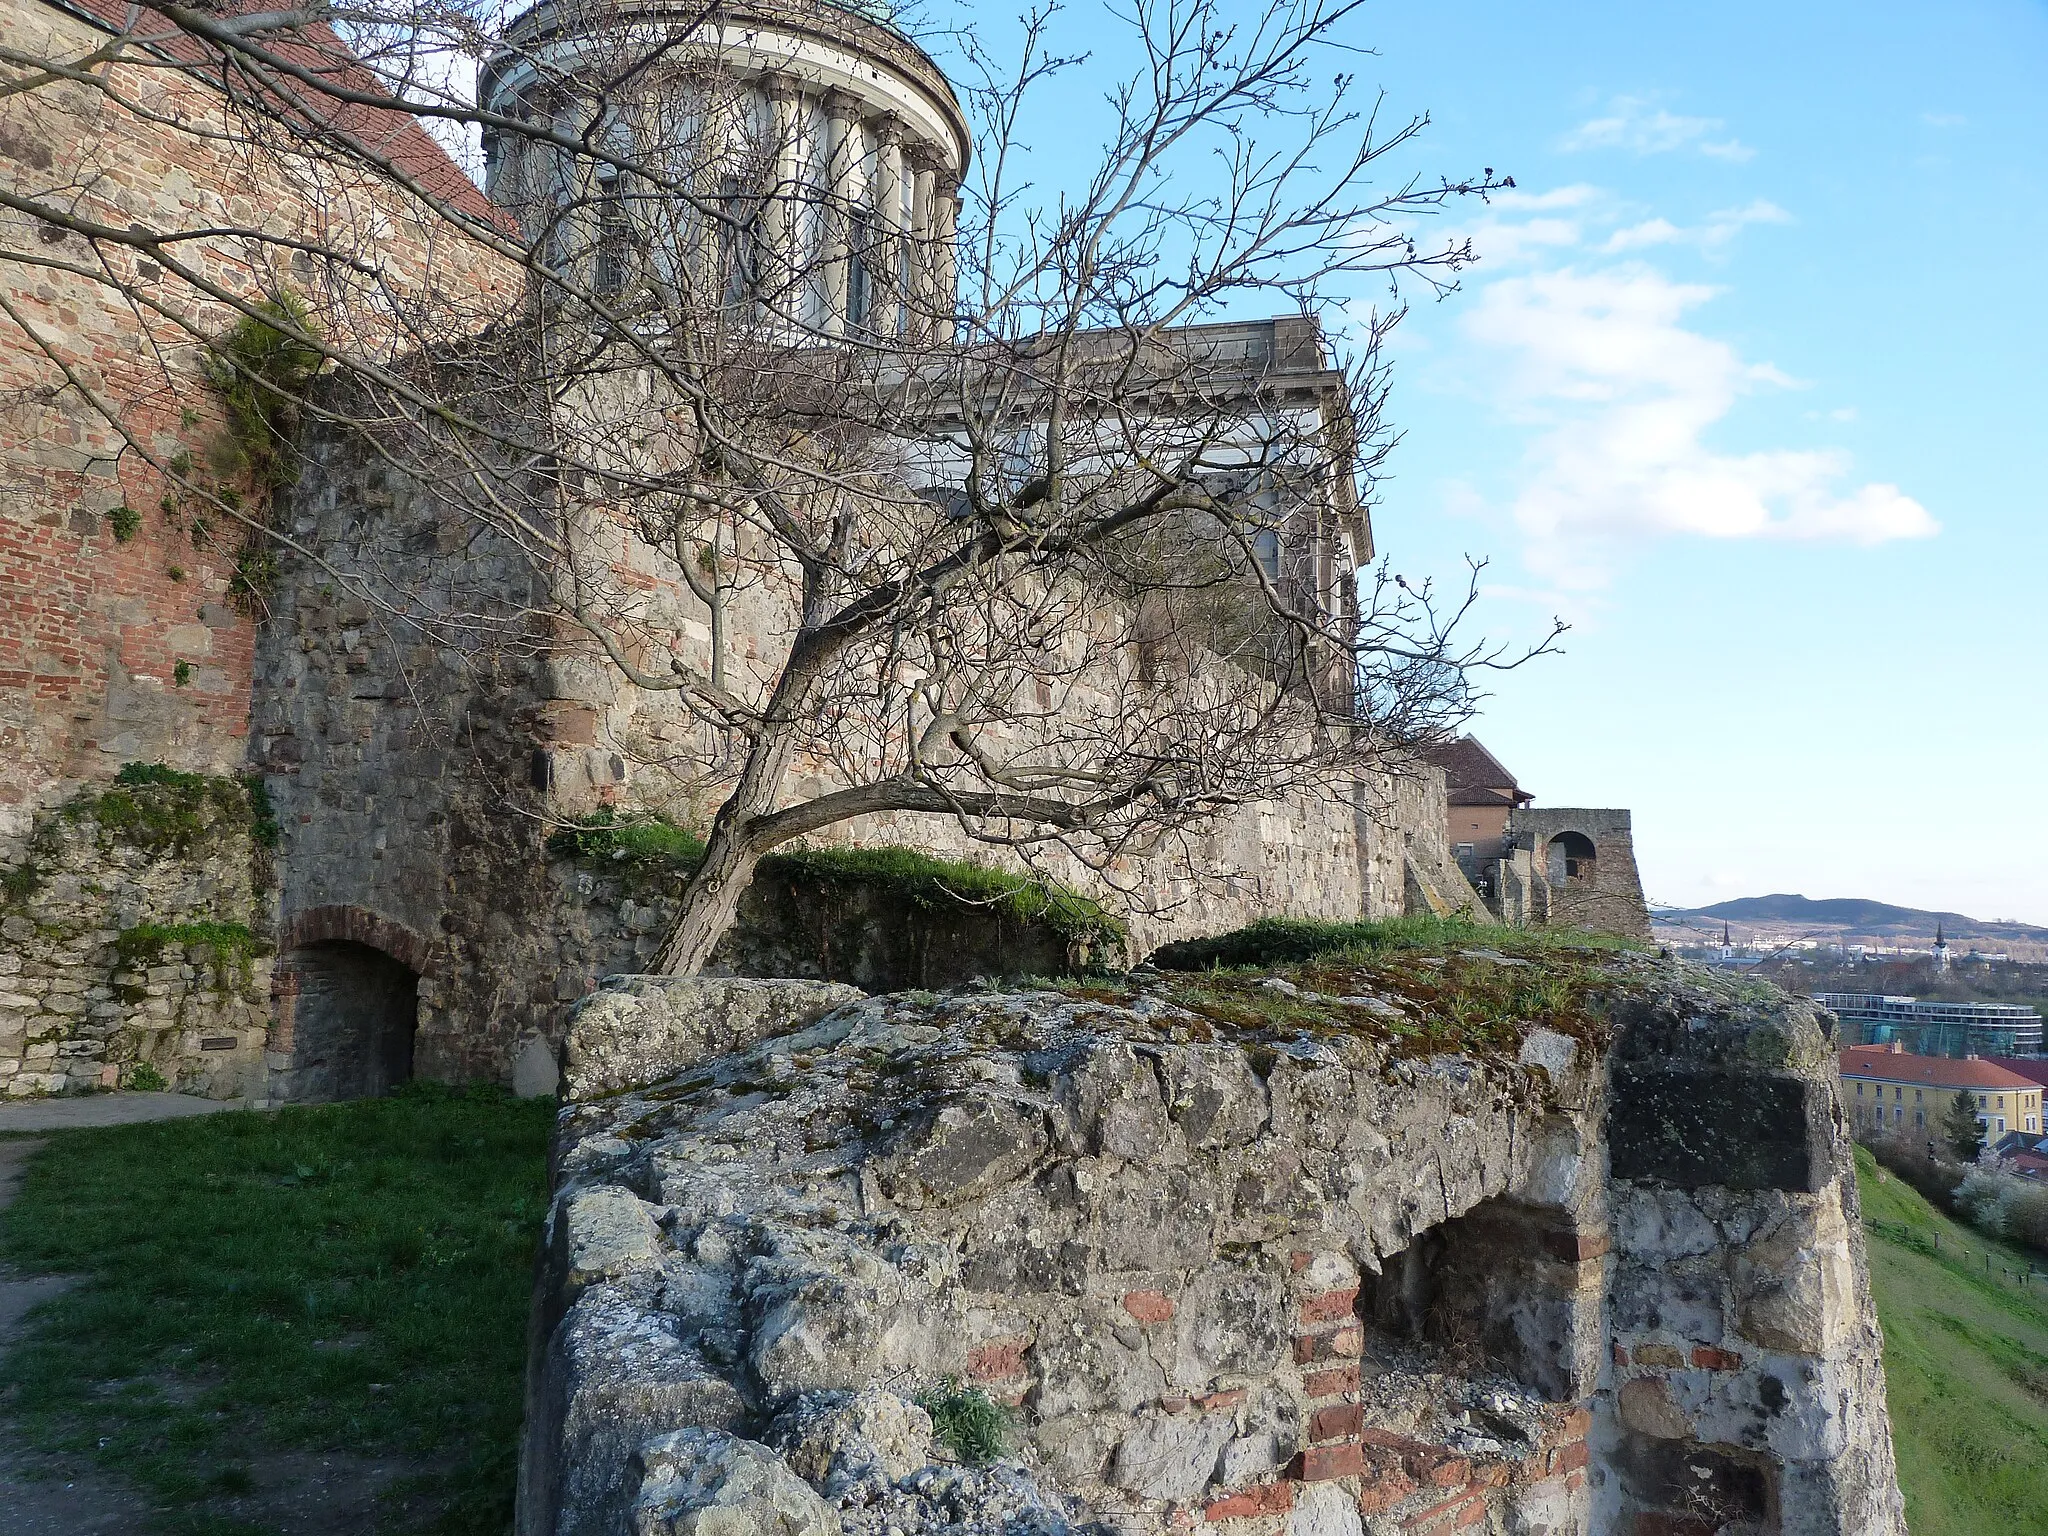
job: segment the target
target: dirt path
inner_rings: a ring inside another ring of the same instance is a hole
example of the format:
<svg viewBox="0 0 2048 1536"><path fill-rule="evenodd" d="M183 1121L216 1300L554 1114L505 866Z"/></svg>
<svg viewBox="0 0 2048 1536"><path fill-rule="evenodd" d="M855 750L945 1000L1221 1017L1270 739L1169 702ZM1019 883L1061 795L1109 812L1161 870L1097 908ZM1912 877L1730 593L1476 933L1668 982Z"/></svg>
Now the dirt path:
<svg viewBox="0 0 2048 1536"><path fill-rule="evenodd" d="M215 1113L243 1107L243 1101L224 1101L166 1092L155 1093L126 1091L44 1099L22 1099L0 1102L0 1133L38 1133L64 1129L129 1124Z"/></svg>

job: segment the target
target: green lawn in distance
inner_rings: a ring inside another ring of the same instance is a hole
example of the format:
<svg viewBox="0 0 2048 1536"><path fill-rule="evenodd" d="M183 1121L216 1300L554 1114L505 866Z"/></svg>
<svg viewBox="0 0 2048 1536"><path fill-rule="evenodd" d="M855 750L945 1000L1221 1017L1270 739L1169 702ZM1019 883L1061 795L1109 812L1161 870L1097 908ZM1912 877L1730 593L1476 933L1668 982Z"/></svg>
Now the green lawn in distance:
<svg viewBox="0 0 2048 1536"><path fill-rule="evenodd" d="M1860 1147L1857 1158L1873 1291L1885 1342L1885 1376L1899 1475L1912 1536L2039 1536L2048 1529L2048 1284L2038 1279L2024 1289L1995 1273L2028 1269L2029 1256L1945 1218L1896 1176L1878 1183L1875 1161ZM1983 1263L1988 1252L1995 1272L1987 1279Z"/></svg>
<svg viewBox="0 0 2048 1536"><path fill-rule="evenodd" d="M12 1355L1 1410L32 1446L90 1455L158 1501L162 1531L228 1531L211 1505L250 1489L252 1459L299 1448L385 1459L406 1468L409 1507L434 1510L424 1529L495 1536L509 1527L533 1256L545 1202L545 1151L553 1103L415 1084L387 1099L58 1133L29 1166L16 1199L0 1216L0 1257L23 1270L79 1275L83 1282L32 1319Z"/></svg>

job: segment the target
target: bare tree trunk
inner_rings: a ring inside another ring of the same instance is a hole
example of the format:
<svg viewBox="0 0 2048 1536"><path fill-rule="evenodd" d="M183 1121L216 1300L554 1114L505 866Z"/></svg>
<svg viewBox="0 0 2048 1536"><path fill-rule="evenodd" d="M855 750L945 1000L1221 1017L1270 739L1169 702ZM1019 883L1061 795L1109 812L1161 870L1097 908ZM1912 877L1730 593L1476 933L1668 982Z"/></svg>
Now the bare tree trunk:
<svg viewBox="0 0 2048 1536"><path fill-rule="evenodd" d="M750 884L759 861L775 844L758 831L760 820L774 809L794 747L793 731L771 720L757 739L734 790L714 819L702 861L684 888L680 910L656 957L656 971L666 975L696 975L735 920L738 904Z"/></svg>
<svg viewBox="0 0 2048 1536"><path fill-rule="evenodd" d="M737 907L749 885L764 850L749 847L737 823L722 813L715 824L701 864L686 886L675 923L656 956L655 969L662 974L693 975L701 969L736 919Z"/></svg>

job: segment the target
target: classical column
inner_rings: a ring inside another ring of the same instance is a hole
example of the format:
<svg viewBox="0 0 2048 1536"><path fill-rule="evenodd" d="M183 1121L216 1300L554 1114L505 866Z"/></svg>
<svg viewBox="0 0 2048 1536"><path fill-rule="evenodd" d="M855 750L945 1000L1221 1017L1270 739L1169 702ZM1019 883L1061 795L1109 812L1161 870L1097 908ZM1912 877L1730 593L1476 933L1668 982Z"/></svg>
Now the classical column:
<svg viewBox="0 0 2048 1536"><path fill-rule="evenodd" d="M933 234L934 288L932 310L935 320L934 337L942 345L955 340L954 315L957 307L955 246L959 204L957 175L949 171L936 183L934 195L934 229Z"/></svg>
<svg viewBox="0 0 2048 1536"><path fill-rule="evenodd" d="M770 311L792 319L802 319L802 296L796 284L802 266L801 163L802 100L794 80L777 74L766 81L771 136L771 182L763 212L761 275L763 300Z"/></svg>
<svg viewBox="0 0 2048 1536"><path fill-rule="evenodd" d="M904 182L903 124L892 116L883 118L877 128L878 147L877 166L871 200L874 211L875 241L869 263L871 294L870 328L883 335L895 335L901 328L905 287L903 280L904 250L903 186Z"/></svg>
<svg viewBox="0 0 2048 1536"><path fill-rule="evenodd" d="M845 334L849 290L850 220L858 195L860 145L857 98L835 90L825 97L827 192L823 214L824 235L820 255L824 301L824 331L831 335Z"/></svg>
<svg viewBox="0 0 2048 1536"><path fill-rule="evenodd" d="M705 78L702 97L703 110L691 181L699 213L690 219L687 243L692 284L697 301L708 309L722 305L728 276L721 268L721 255L735 244L727 239L721 218L735 212L726 205L724 180L730 168L737 121L731 78L720 74Z"/></svg>
<svg viewBox="0 0 2048 1536"><path fill-rule="evenodd" d="M927 151L919 150L914 161L909 254L908 328L918 340L929 340L932 329L933 261L935 166Z"/></svg>

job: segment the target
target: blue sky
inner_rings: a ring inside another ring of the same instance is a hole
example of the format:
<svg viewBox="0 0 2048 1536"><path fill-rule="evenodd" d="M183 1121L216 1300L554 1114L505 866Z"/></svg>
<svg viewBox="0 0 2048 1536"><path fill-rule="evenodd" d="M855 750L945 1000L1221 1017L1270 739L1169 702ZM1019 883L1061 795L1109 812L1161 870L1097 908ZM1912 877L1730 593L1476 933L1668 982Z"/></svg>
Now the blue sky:
<svg viewBox="0 0 2048 1536"><path fill-rule="evenodd" d="M1499 680L1475 730L1545 803L1631 806L1645 886L1653 899L1691 904L1772 891L1861 896L2048 924L2048 821L2039 792L2048 755L2041 668L2048 651L2048 399L2044 253L2048 239L2048 7L2021 3L1515 4L1435 2L1368 7L1353 34L1379 56L1355 62L1395 115L1427 111L1434 122L1402 167L1431 174L1505 170L1518 190L1490 207L1462 205L1439 225L1473 235L1482 259L1447 300L1419 298L1398 333L1392 418L1405 430L1375 519L1381 547L1404 573L1455 579L1464 553L1490 556L1484 626L1500 636L1536 634L1554 611L1573 623L1564 654Z"/></svg>
<svg viewBox="0 0 2048 1536"><path fill-rule="evenodd" d="M1442 572L1467 549L1492 556L1488 626L1506 634L1557 611L1574 624L1565 655L1501 680L1476 730L1544 802L1631 805L1645 884L1653 898L1690 904L1777 890L1863 896L2048 923L2042 664L2047 657L2048 313L2048 7L1950 0L1947 4L1381 6L1359 28L1392 106L1433 115L1418 161L1449 170L1492 164L1516 177L1515 197L1447 219L1472 231L1483 259L1449 300L1417 303L1400 332L1393 416L1406 429L1376 526L1397 565Z"/></svg>

